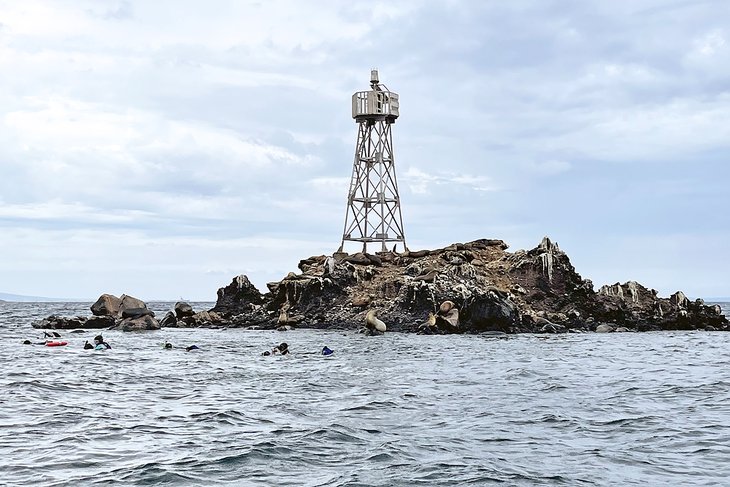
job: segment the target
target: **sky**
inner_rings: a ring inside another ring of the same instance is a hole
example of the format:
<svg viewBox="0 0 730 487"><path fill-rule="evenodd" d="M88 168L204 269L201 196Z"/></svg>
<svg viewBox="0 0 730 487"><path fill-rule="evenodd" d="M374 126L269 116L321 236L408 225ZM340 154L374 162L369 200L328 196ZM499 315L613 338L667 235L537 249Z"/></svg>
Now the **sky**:
<svg viewBox="0 0 730 487"><path fill-rule="evenodd" d="M356 136L350 103L351 93L368 89L370 69L379 68L381 82L400 95L400 116L392 132L406 238L410 249L436 248L480 238L503 238L513 250L534 248L545 235L558 242L580 274L598 286L635 280L665 296L682 289L690 297L730 296L730 1L711 0L362 1L19 1L0 0L0 292L93 300L102 293L129 294L145 299L215 300L217 289L244 273L260 288L296 270L299 259L334 252L340 244Z"/></svg>

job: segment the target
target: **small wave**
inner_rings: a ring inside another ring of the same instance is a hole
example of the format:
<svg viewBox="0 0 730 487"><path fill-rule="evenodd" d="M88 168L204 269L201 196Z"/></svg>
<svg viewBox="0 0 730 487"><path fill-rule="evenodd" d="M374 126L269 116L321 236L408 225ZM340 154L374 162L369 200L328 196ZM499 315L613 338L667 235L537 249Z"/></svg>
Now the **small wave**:
<svg viewBox="0 0 730 487"><path fill-rule="evenodd" d="M302 435L308 440L314 440L320 443L347 444L366 444L367 441L355 434L354 431L347 431L343 428L334 426L329 428L320 428Z"/></svg>
<svg viewBox="0 0 730 487"><path fill-rule="evenodd" d="M273 331L168 329L160 332L173 343L196 343L217 353L160 353L160 338L150 344L150 334L103 333L114 346L113 353L87 354L78 349L47 353L14 345L6 357L14 370L1 381L4 394L0 409L0 448L7 468L0 483L11 486L142 485L300 485L313 486L418 485L666 485L724 485L730 425L726 404L730 397L730 370L722 365L730 356L730 335L644 334L609 337L575 335L563 340L516 336L504 342L469 336L416 337L391 334L372 341L351 333L298 330L287 338L297 350L318 351L324 342L338 349L337 362L296 357L279 361L263 360L259 353L281 338ZM11 332L0 326L0 343L17 340L18 323ZM47 308L32 313L48 315ZM418 354L411 353L416 339Z"/></svg>
<svg viewBox="0 0 730 487"><path fill-rule="evenodd" d="M198 423L215 423L227 425L233 425L247 423L247 418L245 414L239 411L233 410L228 410L224 411L216 411L191 414L190 419Z"/></svg>
<svg viewBox="0 0 730 487"><path fill-rule="evenodd" d="M56 382L52 383L35 380L30 380L28 381L14 381L5 385L5 388L10 389L17 389L24 390L22 389L39 390L50 391L69 390L74 388L70 385L58 383Z"/></svg>
<svg viewBox="0 0 730 487"><path fill-rule="evenodd" d="M588 422L590 425L606 427L604 426L618 427L644 425L656 422L661 420L661 418L654 416L640 416L636 417L632 417L600 420L592 420Z"/></svg>
<svg viewBox="0 0 730 487"><path fill-rule="evenodd" d="M572 418L565 417L556 414L548 413L536 418L517 419L512 421L512 423L517 424L526 425L540 423L571 423L576 421Z"/></svg>
<svg viewBox="0 0 730 487"><path fill-rule="evenodd" d="M151 462L131 469L130 471L119 470L112 472L112 479L93 482L98 485L109 482L109 480L113 483L120 482L129 482L135 485L174 485L183 482L190 482L196 480L196 476L182 474L178 472L172 471L165 465L159 462Z"/></svg>
<svg viewBox="0 0 730 487"><path fill-rule="evenodd" d="M388 462L394 460L395 458L394 456L388 453L377 453L379 454L372 455L365 459L366 462Z"/></svg>
<svg viewBox="0 0 730 487"><path fill-rule="evenodd" d="M397 403L390 401L372 401L365 404L355 406L347 407L340 409L343 411L368 411L399 407Z"/></svg>
<svg viewBox="0 0 730 487"><path fill-rule="evenodd" d="M482 438L478 439L479 442L486 443L502 443L513 442L517 440L510 438L504 438L498 437L496 438Z"/></svg>

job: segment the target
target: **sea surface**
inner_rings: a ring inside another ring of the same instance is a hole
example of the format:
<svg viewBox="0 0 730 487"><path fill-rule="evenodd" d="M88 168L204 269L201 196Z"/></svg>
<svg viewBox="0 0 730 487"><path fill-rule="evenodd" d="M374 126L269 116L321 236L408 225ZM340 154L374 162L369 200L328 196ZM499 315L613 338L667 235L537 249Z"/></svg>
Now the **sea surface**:
<svg viewBox="0 0 730 487"><path fill-rule="evenodd" d="M353 332L174 329L136 333L102 331L113 350L91 351L81 348L99 332L63 333L70 345L56 348L21 344L22 340L40 337L30 322L50 314L87 315L89 303L0 303L0 486L152 485L431 486L485 485L654 486L728 485L730 481L730 332L671 332L604 334L524 335L502 338L482 336L421 336L391 333L381 337L364 337ZM260 353L285 340L292 355L264 357ZM173 303L152 303L161 316ZM328 358L318 354L325 344L336 352ZM201 350L187 353L183 347L197 344ZM176 348L163 350L163 342L170 341ZM197 303L196 311L211 306Z"/></svg>

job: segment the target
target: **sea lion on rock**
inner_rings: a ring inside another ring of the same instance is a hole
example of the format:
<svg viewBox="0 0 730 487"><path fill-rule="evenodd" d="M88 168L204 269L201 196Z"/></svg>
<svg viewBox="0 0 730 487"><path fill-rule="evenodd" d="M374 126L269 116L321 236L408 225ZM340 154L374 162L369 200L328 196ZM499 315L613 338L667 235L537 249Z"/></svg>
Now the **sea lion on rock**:
<svg viewBox="0 0 730 487"><path fill-rule="evenodd" d="M291 329L291 325L295 325L305 319L305 315L289 315L288 311L290 306L283 306L278 317L277 324L281 326L276 329L283 328Z"/></svg>
<svg viewBox="0 0 730 487"><path fill-rule="evenodd" d="M370 265L371 261L364 253L360 252L353 255L343 258L343 261L353 264L360 265Z"/></svg>
<svg viewBox="0 0 730 487"><path fill-rule="evenodd" d="M405 254L409 257L418 258L427 256L431 254L431 250L420 250L416 251L409 251Z"/></svg>
<svg viewBox="0 0 730 487"><path fill-rule="evenodd" d="M429 315L426 322L420 325L417 332L419 334L425 334L429 335L434 334L438 334L439 332L438 328L436 324L436 317L433 312L429 312Z"/></svg>
<svg viewBox="0 0 730 487"><path fill-rule="evenodd" d="M434 270L430 270L430 271L423 275L416 276L413 280L416 281L421 281L429 283L430 282L434 282L434 281L438 274L438 271Z"/></svg>
<svg viewBox="0 0 730 487"><path fill-rule="evenodd" d="M459 311L453 302L446 300L440 306L436 318L436 323L439 329L454 331L459 328Z"/></svg>
<svg viewBox="0 0 730 487"><path fill-rule="evenodd" d="M381 333L385 332L387 328L384 322L379 319L375 316L375 310L370 310L366 315L366 328L369 330L375 330Z"/></svg>
<svg viewBox="0 0 730 487"><path fill-rule="evenodd" d="M357 307L364 307L370 304L371 300L370 296L357 296L352 299L351 304L352 306Z"/></svg>

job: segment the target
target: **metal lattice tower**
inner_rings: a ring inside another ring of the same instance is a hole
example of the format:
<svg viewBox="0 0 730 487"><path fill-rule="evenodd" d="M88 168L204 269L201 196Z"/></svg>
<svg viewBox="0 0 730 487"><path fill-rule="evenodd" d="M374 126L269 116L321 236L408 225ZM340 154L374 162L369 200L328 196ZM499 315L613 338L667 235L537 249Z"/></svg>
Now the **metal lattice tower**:
<svg viewBox="0 0 730 487"><path fill-rule="evenodd" d="M381 243L381 251L387 251L386 243L394 242L394 250L400 242L407 251L396 176L391 127L399 115L399 104L398 95L390 91L378 81L378 70L371 70L371 90L356 92L352 97L352 116L358 124L358 133L351 182L348 197L343 236L339 252L343 251L345 241L361 242L363 252L367 252L367 243Z"/></svg>

